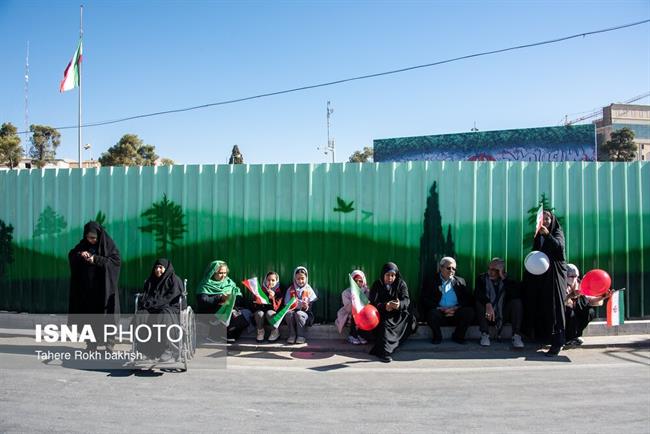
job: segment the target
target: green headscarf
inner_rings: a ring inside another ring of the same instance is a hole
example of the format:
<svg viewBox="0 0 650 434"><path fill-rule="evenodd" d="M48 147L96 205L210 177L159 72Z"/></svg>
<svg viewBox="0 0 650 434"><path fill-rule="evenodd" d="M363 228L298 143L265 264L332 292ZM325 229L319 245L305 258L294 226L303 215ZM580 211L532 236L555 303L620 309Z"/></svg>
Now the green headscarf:
<svg viewBox="0 0 650 434"><path fill-rule="evenodd" d="M226 263L219 260L215 260L208 265L203 278L199 284L196 291L197 294L205 294L214 295L231 294L235 296L235 297L241 294L241 292L233 280L226 276L225 278L220 281L213 280L212 277L219 268L226 265Z"/></svg>

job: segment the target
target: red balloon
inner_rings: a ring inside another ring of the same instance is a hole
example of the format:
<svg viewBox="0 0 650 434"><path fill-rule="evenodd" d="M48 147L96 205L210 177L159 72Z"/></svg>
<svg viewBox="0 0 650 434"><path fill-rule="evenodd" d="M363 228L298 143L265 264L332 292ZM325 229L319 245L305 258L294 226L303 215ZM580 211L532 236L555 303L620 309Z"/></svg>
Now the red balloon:
<svg viewBox="0 0 650 434"><path fill-rule="evenodd" d="M611 278L606 271L599 269L594 269L585 274L580 286L581 293L588 296L593 296L597 297L603 295L611 286Z"/></svg>
<svg viewBox="0 0 650 434"><path fill-rule="evenodd" d="M378 325L380 320L380 316L374 305L368 304L359 312L354 316L355 323L358 328L362 330L368 331L374 329Z"/></svg>

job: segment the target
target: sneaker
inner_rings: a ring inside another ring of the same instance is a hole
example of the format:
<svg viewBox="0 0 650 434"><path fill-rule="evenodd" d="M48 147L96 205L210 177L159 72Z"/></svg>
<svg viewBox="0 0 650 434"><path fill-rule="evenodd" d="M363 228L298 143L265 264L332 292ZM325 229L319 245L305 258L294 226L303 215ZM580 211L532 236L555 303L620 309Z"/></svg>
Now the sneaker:
<svg viewBox="0 0 650 434"><path fill-rule="evenodd" d="M561 347L552 345L549 349L545 354L545 356L550 357L554 357L560 354Z"/></svg>
<svg viewBox="0 0 650 434"><path fill-rule="evenodd" d="M584 340L580 337L579 337L575 339L575 345L579 346L583 344L584 342Z"/></svg>
<svg viewBox="0 0 650 434"><path fill-rule="evenodd" d="M258 342L262 342L264 341L264 337L265 333L264 329L259 329L261 330L257 330L256 341Z"/></svg>
<svg viewBox="0 0 650 434"><path fill-rule="evenodd" d="M360 345L361 343L359 339L351 335L347 337L347 340L348 342L354 345Z"/></svg>
<svg viewBox="0 0 650 434"><path fill-rule="evenodd" d="M280 337L280 333L278 328L274 328L270 334L268 340L269 342L273 342L275 341Z"/></svg>
<svg viewBox="0 0 650 434"><path fill-rule="evenodd" d="M524 348L524 344L522 339L520 335L518 334L514 334L512 338L512 347L516 349L522 349Z"/></svg>
<svg viewBox="0 0 650 434"><path fill-rule="evenodd" d="M488 334L486 333L482 333L481 336L480 341L480 345L485 347L490 346L490 338Z"/></svg>
<svg viewBox="0 0 650 434"><path fill-rule="evenodd" d="M384 355L386 354L377 356L379 360L380 361L384 363L388 363L392 362L392 357L389 355Z"/></svg>
<svg viewBox="0 0 650 434"><path fill-rule="evenodd" d="M304 337L300 336L298 336L295 341L296 344L304 344L306 343L306 339Z"/></svg>
<svg viewBox="0 0 650 434"><path fill-rule="evenodd" d="M296 338L295 336L291 336L286 340L287 344L295 344L296 342Z"/></svg>
<svg viewBox="0 0 650 434"><path fill-rule="evenodd" d="M360 336L357 338L360 344L363 345L368 344L368 341L362 337Z"/></svg>

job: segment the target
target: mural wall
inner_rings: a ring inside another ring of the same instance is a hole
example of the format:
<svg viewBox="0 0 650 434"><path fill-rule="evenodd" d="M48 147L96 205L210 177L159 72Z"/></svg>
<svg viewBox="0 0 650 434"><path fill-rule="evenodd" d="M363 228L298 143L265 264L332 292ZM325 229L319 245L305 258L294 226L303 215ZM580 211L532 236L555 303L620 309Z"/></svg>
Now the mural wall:
<svg viewBox="0 0 650 434"><path fill-rule="evenodd" d="M132 294L140 289L156 257L170 257L179 275L188 279L191 294L209 261L221 258L229 263L233 280L239 281L277 269L283 284L289 284L294 266L305 265L310 271L310 281L321 297L315 308L319 320L332 320L340 304L340 292L348 285L347 273L356 268L364 269L371 280L376 279L383 263L391 259L399 265L415 299L424 273L434 273L436 261L446 253L458 258L458 273L472 284L492 256L505 257L509 273L518 279L522 272L522 260L531 247L534 213L541 200L557 211L566 232L568 258L584 272L597 267L610 271L616 288L628 287L627 311L631 317L650 316L650 165L644 163L411 162L407 163L354 163L307 165L220 165L124 168L19 170L0 173L0 310L64 313L67 307L69 269L66 254L81 239L83 224L92 219L102 222L122 252L123 264L120 282L122 309L132 310Z"/></svg>
<svg viewBox="0 0 650 434"><path fill-rule="evenodd" d="M384 139L374 140L374 162L396 162L417 160L468 161L539 161L550 162L573 161L596 161L595 146L596 142L595 125L589 124L551 127L491 131Z"/></svg>

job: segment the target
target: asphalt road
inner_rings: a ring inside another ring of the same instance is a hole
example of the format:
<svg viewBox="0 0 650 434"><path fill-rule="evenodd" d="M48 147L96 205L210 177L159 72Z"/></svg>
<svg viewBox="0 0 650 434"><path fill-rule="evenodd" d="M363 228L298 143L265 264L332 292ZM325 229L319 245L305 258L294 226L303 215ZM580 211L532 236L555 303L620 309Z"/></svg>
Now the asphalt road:
<svg viewBox="0 0 650 434"><path fill-rule="evenodd" d="M30 339L22 337L0 337L0 377L2 388L0 399L0 432L247 432L471 432L492 433L515 432L607 432L650 433L650 348L617 348L573 349L551 360L531 348L523 352L515 352L501 347L479 352L474 345L462 350L406 351L396 354L394 363L383 364L360 353L265 351L230 352L226 360L218 348L200 348L188 371L183 373L172 370L85 370L70 368L55 362L48 364L38 361L30 350Z"/></svg>

